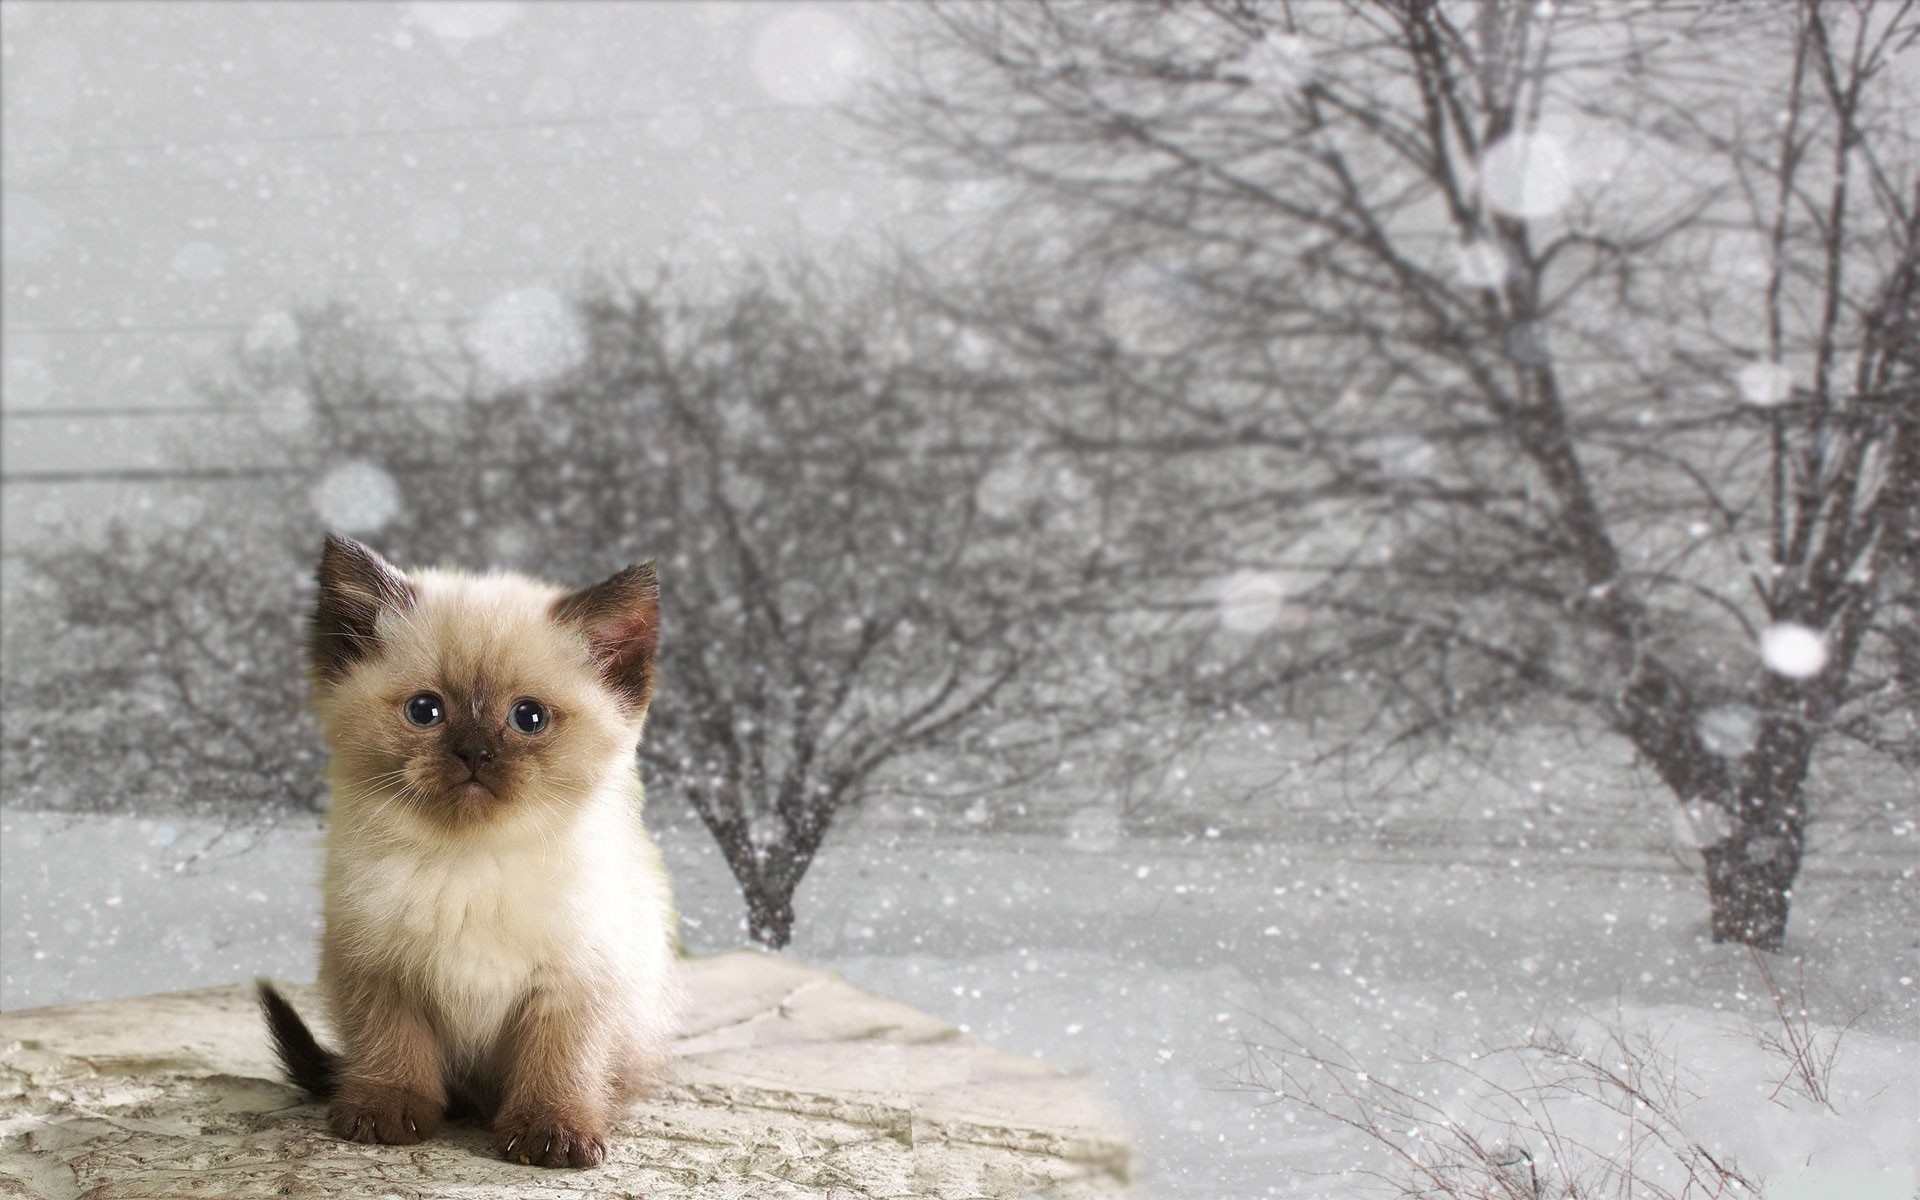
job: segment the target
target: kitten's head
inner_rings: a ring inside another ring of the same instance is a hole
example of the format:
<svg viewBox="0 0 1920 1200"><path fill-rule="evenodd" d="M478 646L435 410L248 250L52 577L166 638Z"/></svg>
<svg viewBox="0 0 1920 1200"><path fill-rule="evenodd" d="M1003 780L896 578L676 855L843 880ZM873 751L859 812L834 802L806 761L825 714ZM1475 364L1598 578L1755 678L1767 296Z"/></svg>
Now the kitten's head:
<svg viewBox="0 0 1920 1200"><path fill-rule="evenodd" d="M630 567L599 584L572 593L511 573L476 576L441 570L399 571L358 541L330 534L320 564L318 602L309 627L308 649L317 710L333 754L336 811L394 811L452 828L570 809L630 762L651 695L658 630L658 590L651 564Z"/></svg>

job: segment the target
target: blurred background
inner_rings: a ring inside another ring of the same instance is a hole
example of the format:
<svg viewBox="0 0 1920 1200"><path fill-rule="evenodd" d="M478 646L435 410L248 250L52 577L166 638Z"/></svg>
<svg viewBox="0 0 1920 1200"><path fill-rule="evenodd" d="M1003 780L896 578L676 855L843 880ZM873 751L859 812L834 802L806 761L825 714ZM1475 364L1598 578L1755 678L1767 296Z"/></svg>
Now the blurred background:
<svg viewBox="0 0 1920 1200"><path fill-rule="evenodd" d="M313 971L324 753L304 706L299 637L323 531L351 532L399 563L509 568L581 585L645 557L660 561L667 648L641 765L694 950L787 947L991 1040L1098 1078L1141 1129L1145 1195L1334 1195L1395 1181L1392 1133L1357 1128L1283 1066L1453 1061L1525 1040L1548 1019L1663 1012L1680 1042L1733 1013L1789 1049L1850 1039L1895 1080L1915 1065L1920 791L1920 107L1911 3L1041 3L0 3L5 296L0 517L0 1007L10 1009ZM1898 1104L1860 1142L1824 1143L1818 1169L1910 1191L1920 1155ZM1762 1137L1704 1118L1667 1145L1740 1143L1751 1177L1814 1171L1810 1123ZM1646 1170L1640 1152L1556 1147L1524 1106L1500 1140L1565 1173ZM1448 1195L1495 1195L1520 1158L1482 1146L1447 1161ZM1772 1077L1762 1038L1720 1068Z"/></svg>

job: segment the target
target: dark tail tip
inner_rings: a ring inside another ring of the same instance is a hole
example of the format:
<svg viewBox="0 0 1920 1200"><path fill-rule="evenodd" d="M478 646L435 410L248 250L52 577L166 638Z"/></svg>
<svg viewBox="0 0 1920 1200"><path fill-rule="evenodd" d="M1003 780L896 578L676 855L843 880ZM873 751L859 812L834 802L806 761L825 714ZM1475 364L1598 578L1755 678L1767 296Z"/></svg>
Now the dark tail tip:
<svg viewBox="0 0 1920 1200"><path fill-rule="evenodd" d="M332 1096L337 1074L338 1056L320 1045L290 1003L265 980L257 980L257 985L261 1008L281 1066L289 1080L315 1097L323 1099Z"/></svg>

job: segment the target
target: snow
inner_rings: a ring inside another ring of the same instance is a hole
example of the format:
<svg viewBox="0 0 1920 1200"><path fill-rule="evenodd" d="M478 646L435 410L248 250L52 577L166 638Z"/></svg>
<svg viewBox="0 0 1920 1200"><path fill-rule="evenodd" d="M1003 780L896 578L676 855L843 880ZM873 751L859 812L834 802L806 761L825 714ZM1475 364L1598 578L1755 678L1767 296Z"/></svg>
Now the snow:
<svg viewBox="0 0 1920 1200"><path fill-rule="evenodd" d="M1137 265L1115 275L1103 289L1101 299L1101 322L1109 334L1126 349L1137 354L1168 355L1184 349L1200 332L1198 316L1192 298L1174 273Z"/></svg>
<svg viewBox="0 0 1920 1200"><path fill-rule="evenodd" d="M4 360L4 375L0 377L0 394L4 394L9 408L25 409L45 406L53 394L53 381L51 373L39 359L24 354L8 352Z"/></svg>
<svg viewBox="0 0 1920 1200"><path fill-rule="evenodd" d="M1509 272L1509 265L1503 251L1492 242L1476 239L1461 243L1456 249L1456 271L1460 280L1468 286L1481 289L1496 289L1504 283Z"/></svg>
<svg viewBox="0 0 1920 1200"><path fill-rule="evenodd" d="M1829 651L1824 635L1815 630L1792 622L1779 622L1768 627L1762 634L1760 647L1763 662L1770 671L1792 678L1801 679L1817 676L1827 666Z"/></svg>
<svg viewBox="0 0 1920 1200"><path fill-rule="evenodd" d="M796 207L801 229L811 238L830 240L848 232L860 213L859 200L850 190L834 188L814 190L797 199Z"/></svg>
<svg viewBox="0 0 1920 1200"><path fill-rule="evenodd" d="M1557 215L1571 200L1574 193L1574 171L1566 148L1555 134L1543 133L1512 133L1488 146L1479 163L1479 191L1487 205L1503 215L1525 219L1536 219Z"/></svg>
<svg viewBox="0 0 1920 1200"><path fill-rule="evenodd" d="M1736 382L1742 398L1746 403L1759 407L1777 407L1788 402L1792 398L1793 374L1790 368L1781 363L1769 361L1756 361L1745 366L1737 373Z"/></svg>
<svg viewBox="0 0 1920 1200"><path fill-rule="evenodd" d="M756 82L775 101L798 106L824 106L850 99L874 69L873 51L855 24L830 8L807 5L784 9L762 24L752 41L751 66Z"/></svg>
<svg viewBox="0 0 1920 1200"><path fill-rule="evenodd" d="M1311 55L1304 40L1296 36L1271 35L1252 42L1240 62L1240 67L1254 86L1261 89L1286 93L1295 92L1311 81L1313 68Z"/></svg>
<svg viewBox="0 0 1920 1200"><path fill-rule="evenodd" d="M310 427L315 417L310 397L303 389L290 385L284 385L274 389L262 398L259 418L264 429L277 436L292 436L302 433Z"/></svg>
<svg viewBox="0 0 1920 1200"><path fill-rule="evenodd" d="M408 223L408 228L414 242L421 247L430 249L453 246L458 242L464 225L464 220L458 207L445 200L431 200L414 207Z"/></svg>
<svg viewBox="0 0 1920 1200"><path fill-rule="evenodd" d="M1694 800L1674 808L1674 833L1677 844L1691 848L1704 848L1719 844L1733 832L1733 822L1730 814L1718 805L1702 800Z"/></svg>
<svg viewBox="0 0 1920 1200"><path fill-rule="evenodd" d="M299 327L294 317L285 311L273 311L261 315L249 326L244 338L244 348L248 353L265 355L289 354L298 348L301 336Z"/></svg>
<svg viewBox="0 0 1920 1200"><path fill-rule="evenodd" d="M1373 440L1372 449L1379 462L1380 468L1389 478L1405 481L1424 478L1431 469L1437 456L1437 450L1431 442L1416 433L1389 433Z"/></svg>
<svg viewBox="0 0 1920 1200"><path fill-rule="evenodd" d="M705 135L705 124L699 110L685 105L669 105L649 118L644 127L648 137L658 145L671 149L684 149L698 144Z"/></svg>
<svg viewBox="0 0 1920 1200"><path fill-rule="evenodd" d="M501 384L524 386L550 380L579 365L587 353L587 336L570 304L551 287L535 285L506 292L490 302L467 330L464 341L486 371Z"/></svg>
<svg viewBox="0 0 1920 1200"><path fill-rule="evenodd" d="M406 5L406 16L435 36L454 44L492 37L505 31L522 19L526 7L515 0L415 0Z"/></svg>
<svg viewBox="0 0 1920 1200"><path fill-rule="evenodd" d="M54 209L31 195L9 197L4 213L0 213L0 260L8 266L43 263L53 259L65 240L64 221Z"/></svg>
<svg viewBox="0 0 1920 1200"><path fill-rule="evenodd" d="M1769 1183L1768 1197L1909 1195L1920 1158L1915 1138L1920 1015L1915 996L1914 870L1899 858L1811 861L1798 893L1789 955L1774 958L1773 974L1793 991L1792 956L1805 959L1813 1036L1840 1039L1829 1110L1784 1085L1785 1060L1761 1041L1781 1025L1745 951L1707 944L1699 883L1657 856L1572 855L1547 846L1491 854L1431 843L1391 851L1367 842L1119 837L1112 811L1094 807L1062 836L940 832L868 825L836 829L795 900L800 920L792 953L952 1022L998 1047L1089 1073L1132 1115L1145 1166L1141 1198L1378 1195L1357 1171L1383 1165L1379 1146L1300 1104L1245 1087L1248 1057L1298 1034L1353 1061L1371 1086L1445 1086L1447 1112L1472 1131L1501 1137L1547 1169L1550 1148L1538 1129L1609 1152L1628 1121L1588 1095L1544 1094L1516 1111L1510 1093L1552 1065L1537 1051L1502 1050L1553 1033L1573 1046L1602 1047L1616 1030L1684 1096L1677 1113L1687 1135ZM5 1008L235 981L262 972L300 980L313 974L321 829L311 818L231 832L191 819L83 818L7 811L0 819ZM695 953L743 943L742 905L715 847L691 819L676 823L656 799L656 820Z"/></svg>
<svg viewBox="0 0 1920 1200"><path fill-rule="evenodd" d="M352 534L377 533L398 514L400 505L398 484L385 469L370 461L355 459L343 462L329 470L314 487L310 496L313 509L330 530Z"/></svg>
<svg viewBox="0 0 1920 1200"><path fill-rule="evenodd" d="M1299 583L1288 574L1274 571L1242 570L1228 576L1219 582L1217 600L1219 624L1227 631L1243 634L1259 634L1284 623L1288 628L1297 628L1306 622L1306 610L1301 606L1288 603Z"/></svg>
<svg viewBox="0 0 1920 1200"><path fill-rule="evenodd" d="M1760 714L1748 705L1728 704L1708 709L1702 713L1697 724L1698 732L1709 750L1725 758L1738 759L1751 752L1758 738Z"/></svg>
<svg viewBox="0 0 1920 1200"><path fill-rule="evenodd" d="M190 282L208 282L226 275L227 253L219 247L207 242L193 241L184 244L177 249L170 262L170 269L175 276Z"/></svg>

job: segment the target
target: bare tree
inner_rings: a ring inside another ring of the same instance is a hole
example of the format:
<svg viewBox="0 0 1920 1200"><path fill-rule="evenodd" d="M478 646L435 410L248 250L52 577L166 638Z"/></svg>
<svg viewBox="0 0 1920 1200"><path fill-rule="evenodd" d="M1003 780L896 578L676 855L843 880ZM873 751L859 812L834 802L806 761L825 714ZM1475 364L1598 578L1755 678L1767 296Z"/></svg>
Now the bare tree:
<svg viewBox="0 0 1920 1200"><path fill-rule="evenodd" d="M1044 744L1052 716L1037 688L1051 657L1039 636L1069 558L1044 553L1025 529L981 515L975 489L995 450L967 439L968 412L983 377L944 369L926 330L877 321L859 302L797 275L780 286L764 278L714 300L679 302L624 284L585 287L566 330L578 361L537 385L502 384L457 355L424 360L337 309L306 314L290 347L240 354L229 376L206 386L227 405L259 413L287 466L215 538L198 529L139 546L122 531L105 551L67 550L41 561L63 637L27 670L9 672L8 756L54 787L123 795L128 764L159 754L178 788L228 812L281 801L289 790L316 796L319 750L303 717L296 626L307 600L299 585L326 525L344 518L398 562L510 567L561 580L593 579L621 562L657 558L664 591L662 681L642 750L657 805L688 801L718 843L745 896L752 937L777 948L792 936L795 892L837 817L926 757L982 787L1020 770L1019 744ZM107 741L80 713L112 714Z"/></svg>
<svg viewBox="0 0 1920 1200"><path fill-rule="evenodd" d="M1817 749L1848 741L1916 763L1913 662L1920 518L1920 218L1911 104L1914 5L1809 1L1790 5L1215 2L1187 4L1009 3L933 7L876 121L930 171L996 182L1012 197L985 280L950 304L1055 383L1032 419L1051 447L1128 479L1124 550L1105 564L1143 609L1241 590L1281 615L1263 637L1210 637L1160 661L1185 682L1159 685L1208 711L1272 712L1294 683L1326 679L1370 700L1359 735L1373 744L1450 736L1466 727L1593 719L1636 749L1701 833L1714 940L1778 946L1805 846L1807 775Z"/></svg>
<svg viewBox="0 0 1920 1200"><path fill-rule="evenodd" d="M755 285L713 307L664 308L634 290L605 290L582 305L592 347L587 363L560 386L537 396L502 397L484 420L519 447L511 457L562 464L559 474L499 473L481 488L489 511L539 513L535 538L572 549L605 540L660 557L663 592L663 683L641 754L666 792L685 796L720 847L746 898L751 936L776 948L791 938L794 894L838 814L899 777L899 767L937 752L946 770L986 781L1017 767L989 738L999 728L1045 721L1033 684L1046 660L1039 638L1058 565L1020 551L1032 544L980 517L975 495L993 448L969 440L972 383L913 354L875 344L874 323L814 281ZM540 451L558 437L578 448Z"/></svg>
<svg viewBox="0 0 1920 1200"><path fill-rule="evenodd" d="M40 633L11 647L5 681L5 768L10 802L69 811L112 811L125 805L228 816L315 805L322 790L319 740L303 714L297 629L289 599L299 572L278 547L250 540L230 526L224 538L177 536L146 544L115 528L103 544L32 557L26 565L52 584L13 615Z"/></svg>
<svg viewBox="0 0 1920 1200"><path fill-rule="evenodd" d="M0 749L13 801L71 811L175 810L245 821L263 813L324 805L323 748L309 718L299 645L305 584L311 584L317 523L308 492L333 463L406 460L421 441L407 356L389 340L359 326L352 311L332 306L302 314L296 352L236 349L230 370L198 381L209 400L232 409L240 433L270 464L257 485L221 493L245 497L218 510L215 519L149 535L116 523L98 545L78 538L24 555L23 569L33 582L13 615L0 707L5 723ZM185 445L174 448L187 468L203 464L213 447Z"/></svg>

